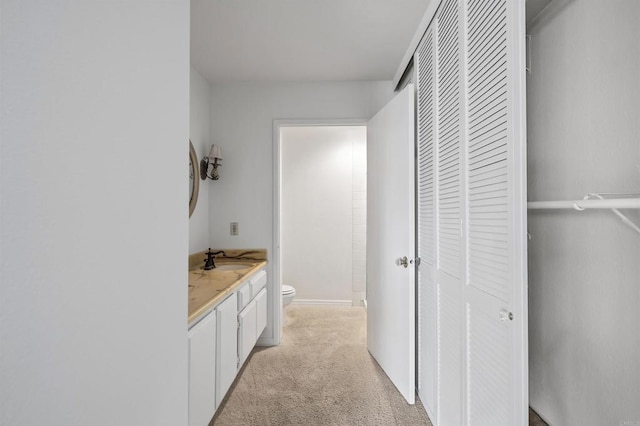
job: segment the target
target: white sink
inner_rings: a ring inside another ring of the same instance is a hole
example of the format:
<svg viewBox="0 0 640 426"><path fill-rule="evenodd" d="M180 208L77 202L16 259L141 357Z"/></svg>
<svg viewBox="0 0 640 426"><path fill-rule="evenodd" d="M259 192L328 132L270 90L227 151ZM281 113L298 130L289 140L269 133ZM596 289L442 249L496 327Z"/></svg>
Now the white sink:
<svg viewBox="0 0 640 426"><path fill-rule="evenodd" d="M238 270L247 269L251 267L251 265L247 264L226 264L222 265L219 265L211 271L233 271Z"/></svg>

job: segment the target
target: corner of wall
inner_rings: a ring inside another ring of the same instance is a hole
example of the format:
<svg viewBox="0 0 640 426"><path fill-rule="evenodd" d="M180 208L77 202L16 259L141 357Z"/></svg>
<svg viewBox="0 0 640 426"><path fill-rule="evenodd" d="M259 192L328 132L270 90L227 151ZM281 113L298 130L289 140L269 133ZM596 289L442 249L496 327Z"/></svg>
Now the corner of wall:
<svg viewBox="0 0 640 426"><path fill-rule="evenodd" d="M199 161L207 152L210 142L210 86L208 81L192 66L190 70L190 124L189 135ZM189 254L207 249L210 244L209 203L209 181L200 181L198 201L189 222Z"/></svg>

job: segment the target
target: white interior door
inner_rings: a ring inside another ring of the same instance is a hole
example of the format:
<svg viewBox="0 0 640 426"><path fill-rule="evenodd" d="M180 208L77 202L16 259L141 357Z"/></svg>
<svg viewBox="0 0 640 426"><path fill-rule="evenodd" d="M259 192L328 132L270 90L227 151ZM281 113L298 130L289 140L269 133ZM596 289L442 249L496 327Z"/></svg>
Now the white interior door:
<svg viewBox="0 0 640 426"><path fill-rule="evenodd" d="M415 122L414 86L409 84L369 121L367 131L367 200L367 302L368 306L367 325L367 338L369 351L410 405L415 402L415 271L413 260L415 249ZM407 263L401 264L400 259L405 259Z"/></svg>

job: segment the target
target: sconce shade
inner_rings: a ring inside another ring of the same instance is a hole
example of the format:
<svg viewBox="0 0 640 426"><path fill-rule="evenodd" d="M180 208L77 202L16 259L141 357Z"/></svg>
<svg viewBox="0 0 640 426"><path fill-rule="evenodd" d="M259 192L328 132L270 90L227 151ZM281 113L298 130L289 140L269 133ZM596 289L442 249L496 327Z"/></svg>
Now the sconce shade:
<svg viewBox="0 0 640 426"><path fill-rule="evenodd" d="M219 180L219 174L218 169L222 164L222 153L221 147L215 144L212 144L208 155L202 158L200 165L200 176L202 180L206 180L206 178L213 180ZM211 173L209 173L209 166L211 166Z"/></svg>
<svg viewBox="0 0 640 426"><path fill-rule="evenodd" d="M222 159L222 152L221 147L215 144L212 144L211 147L210 151L208 155L209 161L212 161L217 158L218 159Z"/></svg>

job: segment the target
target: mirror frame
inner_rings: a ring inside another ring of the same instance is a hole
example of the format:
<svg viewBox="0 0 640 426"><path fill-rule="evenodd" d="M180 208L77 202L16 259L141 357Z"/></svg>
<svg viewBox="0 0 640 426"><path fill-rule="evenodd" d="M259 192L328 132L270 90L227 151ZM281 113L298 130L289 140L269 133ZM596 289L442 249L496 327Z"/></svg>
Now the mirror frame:
<svg viewBox="0 0 640 426"><path fill-rule="evenodd" d="M199 176L198 165L199 165L196 153L193 144L189 139L189 156L191 164L191 168L190 172L193 177L191 181L192 188L191 195L189 202L189 217L191 217L195 209L198 200L199 186Z"/></svg>

